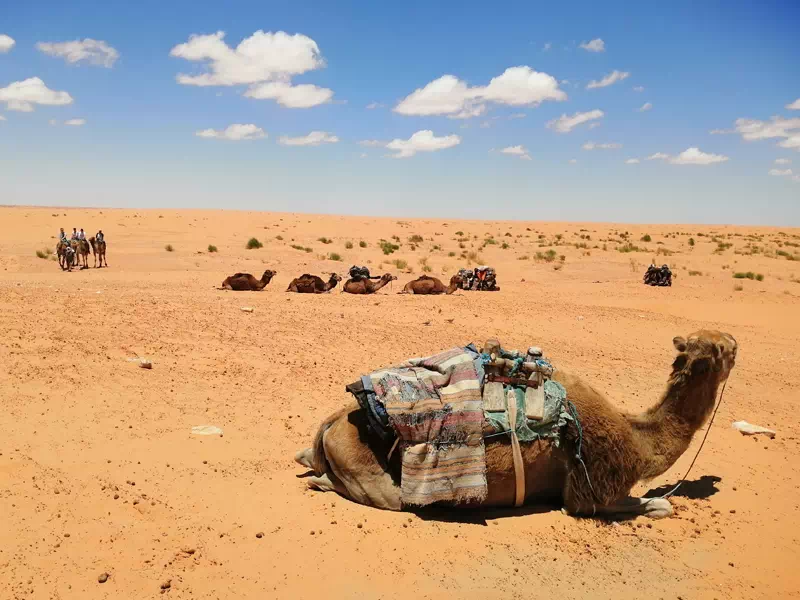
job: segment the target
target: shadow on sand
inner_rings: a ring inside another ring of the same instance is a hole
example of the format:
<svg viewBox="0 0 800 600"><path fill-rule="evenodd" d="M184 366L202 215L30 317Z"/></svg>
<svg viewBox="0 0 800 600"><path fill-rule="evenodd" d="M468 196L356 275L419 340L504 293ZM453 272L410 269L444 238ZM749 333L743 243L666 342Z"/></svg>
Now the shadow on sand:
<svg viewBox="0 0 800 600"><path fill-rule="evenodd" d="M698 479L684 481L673 496L691 499L706 499L714 495L720 491L715 485L721 481L720 477L708 475L704 475ZM659 497L667 493L674 488L677 483L673 483L649 490L643 497L648 498Z"/></svg>

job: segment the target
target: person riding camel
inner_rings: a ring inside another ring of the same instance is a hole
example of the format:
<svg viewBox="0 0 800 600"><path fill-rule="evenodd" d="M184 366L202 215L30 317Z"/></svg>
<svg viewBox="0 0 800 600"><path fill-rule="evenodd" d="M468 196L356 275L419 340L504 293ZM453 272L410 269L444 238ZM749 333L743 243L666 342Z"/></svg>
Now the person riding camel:
<svg viewBox="0 0 800 600"><path fill-rule="evenodd" d="M67 243L68 241L66 234L63 227L61 229L60 227L59 238L59 242L62 242Z"/></svg>
<svg viewBox="0 0 800 600"><path fill-rule="evenodd" d="M73 231L71 235L71 240L76 240L78 239L78 235L77 230L76 228L73 228Z"/></svg>
<svg viewBox="0 0 800 600"><path fill-rule="evenodd" d="M96 237L96 241L99 243L104 242L104 235L102 231L103 230L98 230L98 231L95 237Z"/></svg>
<svg viewBox="0 0 800 600"><path fill-rule="evenodd" d="M77 239L81 241L83 241L86 239L84 230L81 228L77 235L78 235Z"/></svg>

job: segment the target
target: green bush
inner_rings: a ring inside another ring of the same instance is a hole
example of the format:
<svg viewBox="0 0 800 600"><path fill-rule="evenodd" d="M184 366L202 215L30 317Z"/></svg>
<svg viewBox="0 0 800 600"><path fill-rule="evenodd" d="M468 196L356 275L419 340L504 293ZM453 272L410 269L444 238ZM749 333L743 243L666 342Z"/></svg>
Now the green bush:
<svg viewBox="0 0 800 600"><path fill-rule="evenodd" d="M353 247L354 246L352 241L347 241L345 244L345 248L348 249L352 249Z"/></svg>
<svg viewBox="0 0 800 600"><path fill-rule="evenodd" d="M342 256L337 253L329 253L328 258L329 260L338 261L342 262L341 261L343 260Z"/></svg>
<svg viewBox="0 0 800 600"><path fill-rule="evenodd" d="M43 251L39 250L36 251L36 256L41 259L47 259L48 255L48 254Z"/></svg>
<svg viewBox="0 0 800 600"><path fill-rule="evenodd" d="M695 241L694 238L689 238L688 243L690 246L694 246L695 245Z"/></svg>
<svg viewBox="0 0 800 600"><path fill-rule="evenodd" d="M332 242L332 240L326 237L321 237L317 239L324 244L331 244Z"/></svg>
<svg viewBox="0 0 800 600"><path fill-rule="evenodd" d="M380 246L382 250L385 255L389 255L399 249L399 245L389 242L385 240L380 240Z"/></svg>
<svg viewBox="0 0 800 600"><path fill-rule="evenodd" d="M173 252L174 250L173 246L171 244L167 244L165 247L165 250L168 252Z"/></svg>
<svg viewBox="0 0 800 600"><path fill-rule="evenodd" d="M283 236L279 235L277 237L276 235L276 240L281 241L285 240L284 239Z"/></svg>
<svg viewBox="0 0 800 600"><path fill-rule="evenodd" d="M651 236L649 234L645 234L641 239L641 241L646 242L651 242L652 240Z"/></svg>
<svg viewBox="0 0 800 600"><path fill-rule="evenodd" d="M409 242L416 243L420 243L424 241L423 237L415 234L415 235L410 236L408 239Z"/></svg>
<svg viewBox="0 0 800 600"><path fill-rule="evenodd" d="M211 253L216 253L218 250L216 246L214 245L209 244L207 248L208 252Z"/></svg>
<svg viewBox="0 0 800 600"><path fill-rule="evenodd" d="M452 251L451 250L448 254L449 257L455 257L456 255L456 253Z"/></svg>
<svg viewBox="0 0 800 600"><path fill-rule="evenodd" d="M759 273L757 274L753 272L747 271L749 272L735 272L732 276L736 279L746 279L760 281L764 281L764 275Z"/></svg>
<svg viewBox="0 0 800 600"><path fill-rule="evenodd" d="M359 247L364 248L368 247L366 242L362 240L362 241L359 242Z"/></svg>
<svg viewBox="0 0 800 600"><path fill-rule="evenodd" d="M406 260L400 259L396 259L391 262L397 269L401 270L405 270L408 266L408 264Z"/></svg>
<svg viewBox="0 0 800 600"><path fill-rule="evenodd" d="M248 249L257 249L263 247L263 245L257 238L253 237L248 240L246 247Z"/></svg>

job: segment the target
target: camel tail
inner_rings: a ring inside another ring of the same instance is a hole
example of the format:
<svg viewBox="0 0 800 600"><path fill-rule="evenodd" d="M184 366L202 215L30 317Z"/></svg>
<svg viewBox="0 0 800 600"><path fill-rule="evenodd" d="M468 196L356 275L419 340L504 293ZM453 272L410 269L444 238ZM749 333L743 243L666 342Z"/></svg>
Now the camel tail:
<svg viewBox="0 0 800 600"><path fill-rule="evenodd" d="M326 473L328 465L324 449L324 435L329 428L340 418L352 408L344 408L329 416L320 426L315 436L313 443L313 452L312 467L317 477L321 476Z"/></svg>

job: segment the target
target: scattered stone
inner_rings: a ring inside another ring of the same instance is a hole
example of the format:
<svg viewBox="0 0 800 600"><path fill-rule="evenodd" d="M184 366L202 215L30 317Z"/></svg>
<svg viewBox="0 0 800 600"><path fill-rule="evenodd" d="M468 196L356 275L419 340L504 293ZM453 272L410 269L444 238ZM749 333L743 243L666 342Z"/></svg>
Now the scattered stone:
<svg viewBox="0 0 800 600"><path fill-rule="evenodd" d="M119 494L115 494L113 498L116 500L119 499L120 495L119 497Z"/></svg>
<svg viewBox="0 0 800 600"><path fill-rule="evenodd" d="M357 528L361 529L363 528L363 524L362 523L358 523L357 526Z"/></svg>
<svg viewBox="0 0 800 600"><path fill-rule="evenodd" d="M730 512L730 514L736 514L736 510L735 509L731 509Z"/></svg>
<svg viewBox="0 0 800 600"><path fill-rule="evenodd" d="M160 589L162 590L166 590L171 588L171 580L167 580L167 581L161 584Z"/></svg>
<svg viewBox="0 0 800 600"><path fill-rule="evenodd" d="M108 579L109 578L109 574L107 573L103 573L98 576L98 582L101 584L105 583Z"/></svg>
<svg viewBox="0 0 800 600"><path fill-rule="evenodd" d="M260 539L261 537L262 539L264 535L263 532L258 532L257 534L256 532L256 537Z"/></svg>
<svg viewBox="0 0 800 600"><path fill-rule="evenodd" d="M71 537L71 534L69 533L64 533L64 537L67 538Z"/></svg>
<svg viewBox="0 0 800 600"><path fill-rule="evenodd" d="M312 536L315 535L315 531L313 530L311 530L310 532L310 536L311 534Z"/></svg>
<svg viewBox="0 0 800 600"><path fill-rule="evenodd" d="M331 523L332 525L336 525L337 523L337 521L336 520L332 520Z"/></svg>

